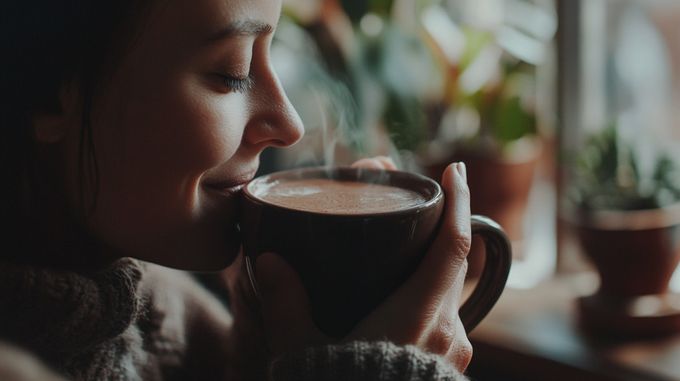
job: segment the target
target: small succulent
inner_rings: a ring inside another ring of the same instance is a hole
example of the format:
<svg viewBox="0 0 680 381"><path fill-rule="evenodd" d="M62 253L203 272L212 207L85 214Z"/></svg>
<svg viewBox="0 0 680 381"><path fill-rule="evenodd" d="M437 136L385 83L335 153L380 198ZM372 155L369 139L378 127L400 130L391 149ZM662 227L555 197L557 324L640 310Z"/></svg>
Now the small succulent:
<svg viewBox="0 0 680 381"><path fill-rule="evenodd" d="M680 170L674 160L668 154L660 154L655 161L653 169L648 175L643 175L633 147L620 140L615 126L611 126L588 140L583 150L577 155L573 168L572 186L568 193L569 199L580 208L588 210L637 210L661 208L680 201Z"/></svg>

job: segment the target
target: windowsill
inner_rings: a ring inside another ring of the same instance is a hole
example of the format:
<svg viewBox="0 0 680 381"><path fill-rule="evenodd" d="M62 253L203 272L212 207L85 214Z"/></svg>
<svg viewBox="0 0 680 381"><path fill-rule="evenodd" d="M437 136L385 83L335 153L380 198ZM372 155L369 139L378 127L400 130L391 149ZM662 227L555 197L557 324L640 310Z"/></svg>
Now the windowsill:
<svg viewBox="0 0 680 381"><path fill-rule="evenodd" d="M575 299L579 296L590 294L597 286L596 274L586 273L559 276L530 289L507 289L492 312L470 336L476 352L469 372L473 379L482 381L494 379L519 380L680 380L680 334L661 339L618 342L609 342L584 335L577 326Z"/></svg>

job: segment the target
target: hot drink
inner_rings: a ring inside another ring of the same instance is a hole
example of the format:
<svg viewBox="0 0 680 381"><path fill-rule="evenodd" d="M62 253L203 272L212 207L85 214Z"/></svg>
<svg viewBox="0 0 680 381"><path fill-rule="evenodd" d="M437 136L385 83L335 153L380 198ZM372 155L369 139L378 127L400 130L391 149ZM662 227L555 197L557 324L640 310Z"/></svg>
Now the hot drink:
<svg viewBox="0 0 680 381"><path fill-rule="evenodd" d="M436 235L444 205L444 196L440 186L434 180L413 173L351 168L305 168L275 173L257 178L244 187L241 226L246 267L254 290L257 295L257 284L254 264L261 253L272 252L282 256L297 272L308 294L312 316L321 330L330 336L341 338L406 280L416 268ZM471 220L472 232L484 238L487 257L484 271L473 293L460 309L461 321L469 331L481 320L498 298L508 275L511 254L508 239L495 223L474 215Z"/></svg>
<svg viewBox="0 0 680 381"><path fill-rule="evenodd" d="M276 182L254 194L267 202L288 208L319 213L338 214L360 214L381 213L401 210L416 206L427 201L424 195L414 191L394 186L352 181L340 181L329 179L304 179Z"/></svg>

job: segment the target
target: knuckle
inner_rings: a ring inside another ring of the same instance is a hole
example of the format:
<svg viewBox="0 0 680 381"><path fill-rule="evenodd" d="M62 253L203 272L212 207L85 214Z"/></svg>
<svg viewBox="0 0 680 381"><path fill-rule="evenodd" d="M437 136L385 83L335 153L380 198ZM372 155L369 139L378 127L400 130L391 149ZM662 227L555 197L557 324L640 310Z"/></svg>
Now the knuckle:
<svg viewBox="0 0 680 381"><path fill-rule="evenodd" d="M436 329L430 334L428 342L428 350L435 354L445 355L449 352L456 339L456 331L455 324L449 319L443 318L437 325Z"/></svg>
<svg viewBox="0 0 680 381"><path fill-rule="evenodd" d="M473 348L471 342L466 337L461 344L459 352L459 362L458 364L460 369L463 370L467 368L471 361L473 356Z"/></svg>
<svg viewBox="0 0 680 381"><path fill-rule="evenodd" d="M459 228L456 228L453 235L455 248L457 254L464 258L470 251L472 244L472 236L470 231Z"/></svg>
<svg viewBox="0 0 680 381"><path fill-rule="evenodd" d="M465 222L461 221L452 221L440 232L440 236L442 247L445 247L450 255L454 255L462 259L466 257L472 246L472 234L470 229L464 225L465 223L469 224L469 221Z"/></svg>
<svg viewBox="0 0 680 381"><path fill-rule="evenodd" d="M465 371L469 365L472 359L473 353L473 348L469 340L466 337L465 339L457 340L451 347L449 352L446 357L455 367L455 368L461 372Z"/></svg>
<svg viewBox="0 0 680 381"><path fill-rule="evenodd" d="M468 269L469 265L468 260L466 259L464 260L463 260L460 266L460 274L464 274L463 275L467 274Z"/></svg>
<svg viewBox="0 0 680 381"><path fill-rule="evenodd" d="M436 335L432 335L428 341L427 348L429 352L441 355L444 355L449 352L453 342L451 338L446 335L438 334Z"/></svg>
<svg viewBox="0 0 680 381"><path fill-rule="evenodd" d="M473 347L469 339L466 334L461 322L459 321L457 328L455 339L450 348L449 352L446 356L457 369L462 372L467 368L471 361L473 356Z"/></svg>

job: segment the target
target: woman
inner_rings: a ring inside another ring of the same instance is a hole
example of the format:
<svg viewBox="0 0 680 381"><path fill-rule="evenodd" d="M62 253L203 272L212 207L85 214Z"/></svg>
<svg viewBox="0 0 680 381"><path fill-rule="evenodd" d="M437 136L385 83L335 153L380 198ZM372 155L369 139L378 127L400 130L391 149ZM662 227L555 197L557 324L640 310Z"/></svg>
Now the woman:
<svg viewBox="0 0 680 381"><path fill-rule="evenodd" d="M343 340L337 343L319 333L309 317L306 295L296 274L275 254L263 255L256 265L262 286L262 319L255 319L240 298L238 262L230 267L234 316L183 272L166 268L209 272L225 268L237 259L240 245L237 227L238 190L254 176L262 149L293 145L303 134L301 122L283 92L269 61L269 48L280 13L281 1L263 0L36 1L2 5L0 35L5 61L0 79L4 96L0 110L1 124L7 135L3 142L3 164L9 180L5 189L5 214L12 223L5 234L0 267L0 340L19 348L65 378L81 380L132 380L209 379L409 380L460 379L472 353L457 312L469 243L469 209L464 165L451 165L442 178L448 202L441 231L415 275ZM380 158L363 160L358 165L393 168L390 161Z"/></svg>

